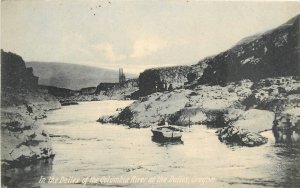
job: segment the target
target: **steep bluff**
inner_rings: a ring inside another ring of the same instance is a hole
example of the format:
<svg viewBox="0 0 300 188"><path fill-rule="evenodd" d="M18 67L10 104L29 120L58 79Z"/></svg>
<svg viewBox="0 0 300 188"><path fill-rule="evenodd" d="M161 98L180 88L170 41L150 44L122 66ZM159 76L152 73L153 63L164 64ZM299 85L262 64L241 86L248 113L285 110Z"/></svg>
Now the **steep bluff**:
<svg viewBox="0 0 300 188"><path fill-rule="evenodd" d="M165 90L183 87L184 85L188 83L192 83L193 81L198 79L202 76L203 72L207 65L205 61L203 61L203 63L195 65L187 66L180 66L168 67L148 69L141 73L139 77L139 87L141 95L147 95L157 91L163 91Z"/></svg>
<svg viewBox="0 0 300 188"><path fill-rule="evenodd" d="M258 80L263 78L283 76L295 76L299 75L300 69L300 39L299 35L300 27L299 23L300 21L300 14L287 22L276 28L267 32L249 37L242 40L234 47L209 59L207 63L208 65L205 69L203 75L199 80L199 84L223 84L228 82L241 80L243 79ZM204 63L201 60L199 64Z"/></svg>
<svg viewBox="0 0 300 188"><path fill-rule="evenodd" d="M244 79L249 79L253 81L256 81L263 78L285 76L295 76L299 75L300 69L300 39L299 35L300 27L299 23L300 15L298 15L287 22L272 30L243 39L230 49L215 56L206 58L200 61L195 65L158 68L145 70L139 77L139 87L141 95L147 95L159 91L163 91L169 88L171 83L173 88L180 88L186 84L193 83L197 80L196 85L202 84L219 85Z"/></svg>
<svg viewBox="0 0 300 188"><path fill-rule="evenodd" d="M6 170L12 167L16 167L25 166L34 162L40 159L52 157L54 154L52 150L48 134L38 125L37 120L46 117L46 111L54 109L60 108L59 102L51 95L38 89L38 77L34 76L33 73L32 68L27 68L22 58L15 54L1 50L1 59L2 63L1 72L1 78L2 82L1 87L1 139L2 143L1 147L2 177L8 180Z"/></svg>
<svg viewBox="0 0 300 188"><path fill-rule="evenodd" d="M21 57L13 53L9 52L8 53L1 50L1 82L2 90L9 87L12 88L35 88L38 84L38 77L34 76L33 74L33 70L31 67L27 68L26 67L25 63Z"/></svg>

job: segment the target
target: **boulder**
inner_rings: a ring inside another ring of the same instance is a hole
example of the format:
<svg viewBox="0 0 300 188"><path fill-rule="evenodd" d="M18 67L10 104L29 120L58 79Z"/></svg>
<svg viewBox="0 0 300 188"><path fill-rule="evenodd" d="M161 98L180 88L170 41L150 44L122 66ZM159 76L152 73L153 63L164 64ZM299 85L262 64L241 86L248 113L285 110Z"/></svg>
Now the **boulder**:
<svg viewBox="0 0 300 188"><path fill-rule="evenodd" d="M30 158L34 156L35 154L30 148L29 146L21 145L20 147L13 149L11 153L10 154L13 160L19 160L23 157Z"/></svg>
<svg viewBox="0 0 300 188"><path fill-rule="evenodd" d="M197 108L189 107L188 108L184 108L174 114L171 115L169 119L171 124L179 125L181 126L185 126L193 124L202 124L207 118L207 116L203 113L201 108Z"/></svg>
<svg viewBox="0 0 300 188"><path fill-rule="evenodd" d="M252 147L261 145L267 143L268 139L256 133L250 132L244 129L239 128L241 127L228 126L220 129L216 132L220 141L225 143L228 144L244 146Z"/></svg>
<svg viewBox="0 0 300 188"><path fill-rule="evenodd" d="M273 125L274 117L275 119L275 114L272 112L266 110L262 110L252 109L247 111L239 117L237 121L233 122L231 125L239 128L248 130L251 132L253 132L258 133L263 131L272 129Z"/></svg>

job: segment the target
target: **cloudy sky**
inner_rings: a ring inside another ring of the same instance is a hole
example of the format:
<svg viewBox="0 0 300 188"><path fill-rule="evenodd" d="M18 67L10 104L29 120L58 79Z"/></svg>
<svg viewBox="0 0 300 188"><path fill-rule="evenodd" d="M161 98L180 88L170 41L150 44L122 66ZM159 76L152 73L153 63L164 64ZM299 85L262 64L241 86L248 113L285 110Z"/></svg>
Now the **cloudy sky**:
<svg viewBox="0 0 300 188"><path fill-rule="evenodd" d="M300 12L299 2L233 2L215 1L215 2L187 0L6 0L2 0L1 7L1 47L6 51L12 51L22 56L25 61L63 62L81 64L117 70L120 66L124 68L125 72L137 73L151 67L168 66L188 64L195 64L204 57L216 54L229 48L238 42L241 38L273 28L283 23Z"/></svg>

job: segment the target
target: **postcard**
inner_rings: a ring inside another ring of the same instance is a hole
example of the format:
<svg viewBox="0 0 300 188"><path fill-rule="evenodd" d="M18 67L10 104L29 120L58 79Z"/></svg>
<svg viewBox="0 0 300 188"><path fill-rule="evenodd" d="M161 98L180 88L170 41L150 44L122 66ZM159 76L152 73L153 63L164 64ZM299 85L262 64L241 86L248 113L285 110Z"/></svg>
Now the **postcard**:
<svg viewBox="0 0 300 188"><path fill-rule="evenodd" d="M299 1L250 1L144 0L1 0L1 187L14 188L36 188L153 187L173 188L226 187L300 187L300 7Z"/></svg>

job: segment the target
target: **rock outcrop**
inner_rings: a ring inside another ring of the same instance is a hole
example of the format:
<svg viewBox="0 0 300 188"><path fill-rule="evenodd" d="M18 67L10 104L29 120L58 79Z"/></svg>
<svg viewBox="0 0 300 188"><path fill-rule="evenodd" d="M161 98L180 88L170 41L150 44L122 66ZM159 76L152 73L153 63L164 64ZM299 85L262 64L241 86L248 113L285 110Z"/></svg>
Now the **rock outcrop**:
<svg viewBox="0 0 300 188"><path fill-rule="evenodd" d="M2 90L8 88L26 88L28 89L37 87L38 83L38 77L34 76L33 74L33 70L31 67L27 68L26 67L25 63L21 57L13 53L9 52L5 52L1 50L1 88Z"/></svg>
<svg viewBox="0 0 300 188"><path fill-rule="evenodd" d="M73 96L80 93L78 92L80 91L77 91L65 88L61 88L53 86L48 86L40 85L39 88L45 92L46 92L60 99L61 98L67 98Z"/></svg>
<svg viewBox="0 0 300 188"><path fill-rule="evenodd" d="M220 141L226 143L226 144L235 145L248 146L250 147L259 146L263 144L267 143L268 139L256 133L250 132L245 129L242 129L238 127L230 126L228 126L221 129L220 129L216 132Z"/></svg>
<svg viewBox="0 0 300 188"><path fill-rule="evenodd" d="M7 168L25 166L36 161L37 159L49 158L54 156L48 134L37 124L37 120L46 117L46 111L54 109L61 108L59 103L53 96L38 89L38 78L32 74L32 68L27 68L22 58L16 54L4 52L2 49L1 54L2 65L1 70L2 85L1 90L1 139L2 143L1 154L1 160L4 169ZM4 170L2 177L6 175Z"/></svg>
<svg viewBox="0 0 300 188"><path fill-rule="evenodd" d="M285 81L280 85L272 86L272 92L261 95L261 93L268 91L270 86L262 87L255 86L267 81L263 79L259 82L252 83L249 79L234 83L229 83L225 86L213 85L215 86L200 85L193 89L177 89L172 91L158 92L140 98L131 105L126 108L126 112L122 112L118 115L110 117L103 117L98 120L102 122L111 122L129 125L132 127L148 127L152 125L156 125L167 118L170 123L185 126L189 124L206 124L215 127L222 127L230 125L240 126L242 128L248 128L252 131L257 132L272 128L274 117L274 113L278 113L282 107L282 103L271 103L277 99L289 98L297 94L296 80L282 77ZM293 107L298 105L297 100L289 100L288 106ZM281 93L273 92L279 88L283 88L284 92ZM293 85L286 84L288 81ZM275 80L280 78L273 78ZM272 104L271 106L265 104Z"/></svg>
<svg viewBox="0 0 300 188"><path fill-rule="evenodd" d="M108 117L102 117L97 121L102 122L113 122L121 124L125 124L131 127L137 127L141 128L144 127L148 127L159 124L159 122L163 121L166 117L178 111L183 108L188 101L188 96L191 92L190 90L186 90L180 89L182 90L177 90L172 92L164 93L155 93L139 99L139 100L134 102L133 104L121 111L119 115Z"/></svg>
<svg viewBox="0 0 300 188"><path fill-rule="evenodd" d="M80 90L80 94L83 95L91 95L95 93L96 91L96 87L88 87L86 88L81 88Z"/></svg>
<svg viewBox="0 0 300 188"><path fill-rule="evenodd" d="M300 53L299 49L300 47L300 14L279 27L264 33L245 38L232 48L209 59L209 61L205 61L207 64L202 77L198 80L200 84L223 84L229 82L245 79L249 79L253 81L256 81L263 78L293 75L295 76L299 75L300 69Z"/></svg>
<svg viewBox="0 0 300 188"><path fill-rule="evenodd" d="M202 76L204 68L207 66L204 59L204 61L200 64L189 66L180 66L168 67L148 69L141 73L139 77L139 88L141 96L143 96L159 91L163 91L170 90L182 87L186 84L193 83L193 81L197 80L198 79Z"/></svg>
<svg viewBox="0 0 300 188"><path fill-rule="evenodd" d="M39 86L39 88L53 95L60 101L62 105L68 105L77 104L77 102L86 101L90 101L113 100L118 100L131 99L133 98L133 94L137 92L138 90L138 80L136 79L130 79L121 84L119 83L101 83L96 87L91 87L83 88L79 90L73 90L65 88L60 88L52 86Z"/></svg>

